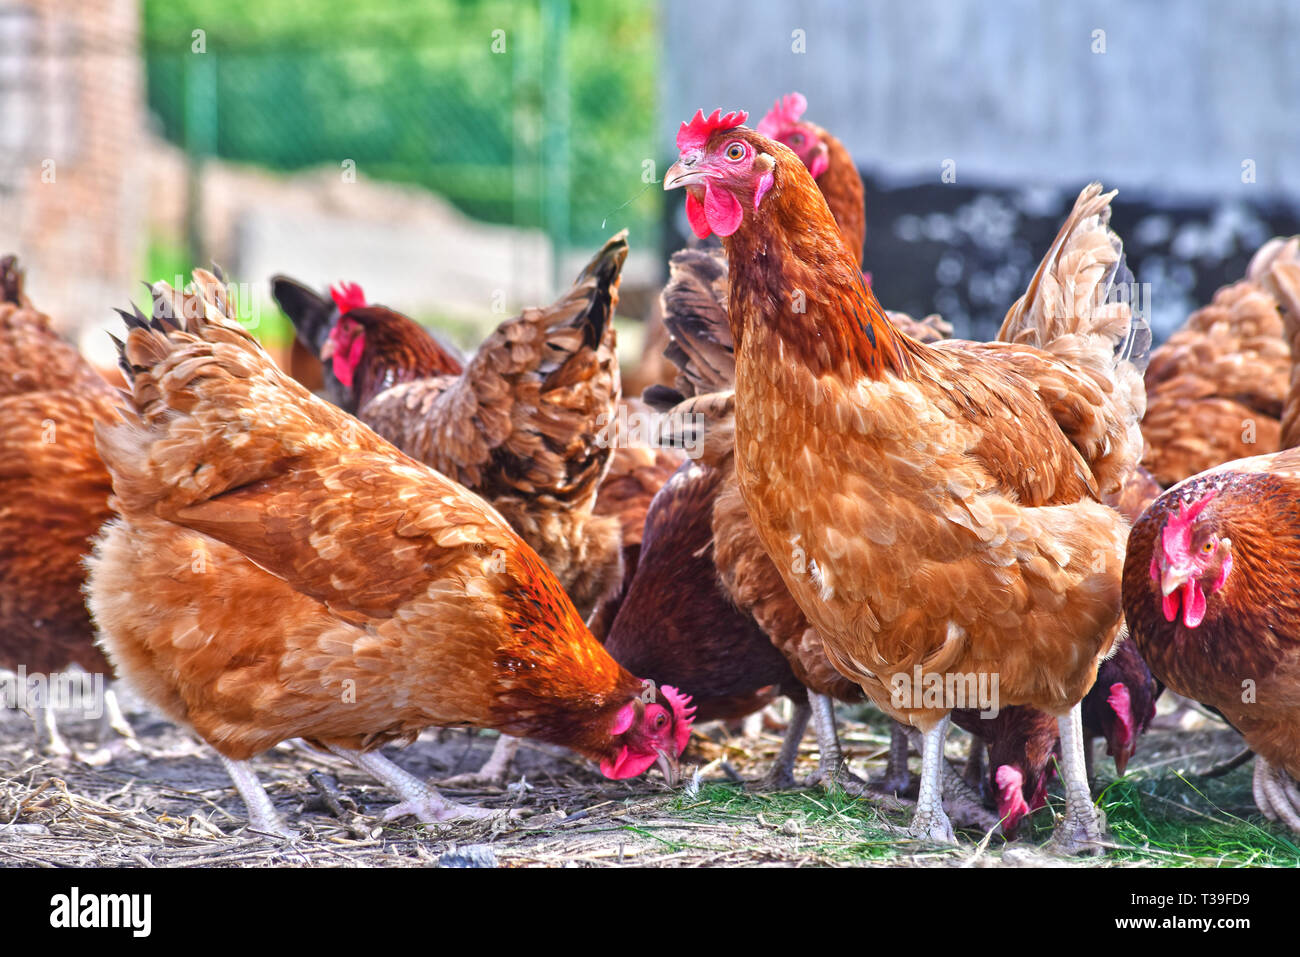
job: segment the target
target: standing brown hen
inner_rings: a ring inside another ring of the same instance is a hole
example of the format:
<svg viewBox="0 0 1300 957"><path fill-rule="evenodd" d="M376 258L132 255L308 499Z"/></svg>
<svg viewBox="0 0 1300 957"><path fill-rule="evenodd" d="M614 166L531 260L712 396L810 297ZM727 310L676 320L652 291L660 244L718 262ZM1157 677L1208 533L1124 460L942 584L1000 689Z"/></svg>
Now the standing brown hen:
<svg viewBox="0 0 1300 957"><path fill-rule="evenodd" d="M930 696L933 680L996 678L999 705L1031 705L1057 716L1063 744L1067 813L1056 840L1061 850L1096 850L1101 831L1085 777L1079 704L1120 630L1119 573L1127 523L1098 499L1119 487L1140 456L1141 378L1134 361L1148 340L1124 303L1100 303L1124 271L1117 238L1104 234L1078 254L1093 260L1066 316L1038 312L1030 295L1004 322L1004 342L922 344L893 328L866 285L807 169L790 150L742 126L745 115L716 113L683 124L677 141L681 156L665 176L665 188L687 187L688 216L723 237L730 266L729 316L737 352L736 459L740 491L763 544L839 670L856 681L878 705L926 735L915 829L925 835L951 841L952 830L939 801L943 743L955 695ZM1095 184L1082 192L1058 246L1108 212L1109 198ZM923 686L907 690L917 670ZM1048 272L1034 282L1056 282Z"/></svg>
<svg viewBox="0 0 1300 957"><path fill-rule="evenodd" d="M630 778L658 762L671 781L691 726L688 702L671 688L649 686L618 666L589 634L553 573L488 503L393 446L283 374L231 314L224 284L200 269L193 292L182 296L163 284L156 286L153 322L134 320L121 353L131 392L125 422L96 430L99 449L112 475L116 519L103 530L91 559L88 592L103 646L121 675L171 718L192 728L222 756L257 828L288 834L246 760L283 740L300 737L341 755L394 788L403 800L387 814L442 820L478 811L454 805L377 753L385 742L409 742L430 726L489 727L570 747L596 760L609 778Z"/></svg>

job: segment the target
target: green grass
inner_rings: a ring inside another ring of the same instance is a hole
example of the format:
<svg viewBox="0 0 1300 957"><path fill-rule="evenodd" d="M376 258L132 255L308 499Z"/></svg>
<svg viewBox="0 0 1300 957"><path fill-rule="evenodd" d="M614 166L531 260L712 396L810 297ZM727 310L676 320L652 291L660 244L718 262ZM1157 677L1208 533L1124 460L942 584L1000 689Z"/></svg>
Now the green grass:
<svg viewBox="0 0 1300 957"><path fill-rule="evenodd" d="M1133 770L1122 780L1104 779L1098 784L1097 801L1106 814L1113 848L1096 862L1099 866L1138 865L1165 867L1300 867L1300 843L1284 828L1264 819L1255 808L1251 793L1252 766L1248 764L1223 777L1209 780L1162 765ZM787 821L797 822L799 852L832 863L861 864L911 861L935 863L948 856L955 863L971 859L981 835L963 833L960 847L949 850L902 838L888 828L907 826L908 813L882 813L870 803L839 792L829 793L819 790L767 793L749 790L742 784L708 782L694 796L680 792L666 810L681 820L719 825L757 822L776 834ZM1054 787L1047 807L1037 812L1014 845L995 837L986 852L995 856L1008 846L1041 847L1050 839L1053 817L1064 809L1058 786Z"/></svg>
<svg viewBox="0 0 1300 957"><path fill-rule="evenodd" d="M751 823L798 838L798 852L838 863L885 862L924 854L928 856L947 856L961 851L920 845L887 830L887 824L902 825L906 820L889 821L869 802L856 799L840 791L829 792L816 789L804 791L764 792L747 790L743 784L711 782L703 784L693 796L683 791L675 797L669 809L680 819L710 824ZM793 832L780 831L791 822Z"/></svg>

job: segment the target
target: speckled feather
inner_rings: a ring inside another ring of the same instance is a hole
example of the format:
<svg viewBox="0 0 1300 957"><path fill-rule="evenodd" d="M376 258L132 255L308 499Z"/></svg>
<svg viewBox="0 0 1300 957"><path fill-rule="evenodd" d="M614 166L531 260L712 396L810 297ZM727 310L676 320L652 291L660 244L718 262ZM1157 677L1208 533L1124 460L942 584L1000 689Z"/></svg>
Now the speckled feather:
<svg viewBox="0 0 1300 957"><path fill-rule="evenodd" d="M620 273L628 249L624 233L610 240L586 267L573 287L550 308L530 308L504 323L487 338L459 375L418 379L382 391L360 409L359 418L404 451L488 498L547 562L585 614L622 581L621 540L618 522L592 512L599 486L610 467L610 444L598 441L603 426L614 414L621 394L613 319Z"/></svg>

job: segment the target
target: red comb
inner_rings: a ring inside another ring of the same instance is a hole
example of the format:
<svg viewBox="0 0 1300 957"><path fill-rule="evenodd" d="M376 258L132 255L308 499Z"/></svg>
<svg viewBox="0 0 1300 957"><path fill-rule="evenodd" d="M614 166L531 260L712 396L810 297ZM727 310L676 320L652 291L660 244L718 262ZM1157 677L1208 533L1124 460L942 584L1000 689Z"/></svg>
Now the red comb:
<svg viewBox="0 0 1300 957"><path fill-rule="evenodd" d="M691 726L693 722L696 709L691 703L692 699L690 695L684 695L672 686L663 685L659 690L669 702L676 716L678 724L675 730L676 744L679 754L684 751L689 740Z"/></svg>
<svg viewBox="0 0 1300 957"><path fill-rule="evenodd" d="M694 149L702 149L711 134L716 131L730 129L743 125L749 117L746 111L735 111L723 115L720 109L716 109L711 115L706 118L701 108L689 122L682 122L676 141L679 151L684 152Z"/></svg>
<svg viewBox="0 0 1300 957"><path fill-rule="evenodd" d="M1217 494L1215 488L1194 503L1180 502L1178 513L1169 517L1162 532L1162 543L1167 561L1173 561L1178 557L1180 549L1184 557L1190 547L1191 537L1191 527L1194 520Z"/></svg>
<svg viewBox="0 0 1300 957"><path fill-rule="evenodd" d="M800 92L793 92L778 99L757 126L757 132L774 140L785 127L797 123L807 108L806 98Z"/></svg>
<svg viewBox="0 0 1300 957"><path fill-rule="evenodd" d="M362 289L357 283L341 282L331 286L330 293L340 313L346 313L354 309L363 308L367 305L366 299Z"/></svg>

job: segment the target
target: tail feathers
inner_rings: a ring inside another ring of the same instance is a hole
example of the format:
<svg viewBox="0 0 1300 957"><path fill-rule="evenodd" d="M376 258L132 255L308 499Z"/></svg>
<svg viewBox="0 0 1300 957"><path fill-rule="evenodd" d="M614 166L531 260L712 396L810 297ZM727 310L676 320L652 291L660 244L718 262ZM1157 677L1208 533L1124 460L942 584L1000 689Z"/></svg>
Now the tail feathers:
<svg viewBox="0 0 1300 957"><path fill-rule="evenodd" d="M176 510L280 473L286 461L299 461L342 442L365 443L369 432L344 413L310 395L302 386L280 371L254 338L236 323L224 283L215 274L196 269L190 290L181 292L162 282L152 287L153 314L120 311L127 326L126 340L117 340L128 392L120 424L96 426L97 447L113 478L114 491L124 512L154 510L161 515L176 514Z"/></svg>
<svg viewBox="0 0 1300 957"><path fill-rule="evenodd" d="M1099 182L1085 187L1023 295L1006 314L998 340L1035 346L1095 379L1105 395L1098 410L1105 435L1103 456L1093 463L1107 490L1122 482L1141 457L1143 442L1139 424L1146 410L1146 392L1143 374L1150 353L1151 333L1147 319L1131 310L1135 280L1125 260L1121 238L1109 227L1110 204L1116 192L1103 193Z"/></svg>
<svg viewBox="0 0 1300 957"><path fill-rule="evenodd" d="M1143 370L1150 349L1151 333L1146 318L1132 313L1128 294L1135 280L1125 261L1122 241L1109 227L1110 203L1117 191L1102 193L1100 183L1092 183L1079 194L1074 206L1023 295L1007 313L997 339L1036 346L1078 366L1106 374L1119 361Z"/></svg>
<svg viewBox="0 0 1300 957"><path fill-rule="evenodd" d="M1265 245L1253 258L1247 273L1247 277L1257 282L1276 300L1283 319L1284 333L1290 345L1292 359L1289 385L1282 412L1280 448L1285 449L1300 447L1300 236L1287 238L1275 238Z"/></svg>
<svg viewBox="0 0 1300 957"><path fill-rule="evenodd" d="M622 269L628 253L627 230L623 230L607 241L582 270L568 293L548 311L558 311L558 315L567 315L566 305L579 307L572 315L550 324L550 339L564 327L582 331L582 339L560 347L567 352L574 352L583 347L595 350L604 339L618 302L618 289Z"/></svg>
<svg viewBox="0 0 1300 957"><path fill-rule="evenodd" d="M670 278L661 295L665 323L671 341L664 351L665 356L678 367L677 390L684 395L705 394L733 388L735 376L734 345L728 315L728 264L721 253L704 250L681 250L670 260Z"/></svg>
<svg viewBox="0 0 1300 957"><path fill-rule="evenodd" d="M19 267L17 256L11 254L0 258L0 301L7 302L15 305L24 306L28 304L23 294L23 274Z"/></svg>
<svg viewBox="0 0 1300 957"><path fill-rule="evenodd" d="M320 295L309 287L284 275L275 275L271 281L272 294L280 308L293 324L299 340L318 357L322 350L339 315L338 309L330 298Z"/></svg>

